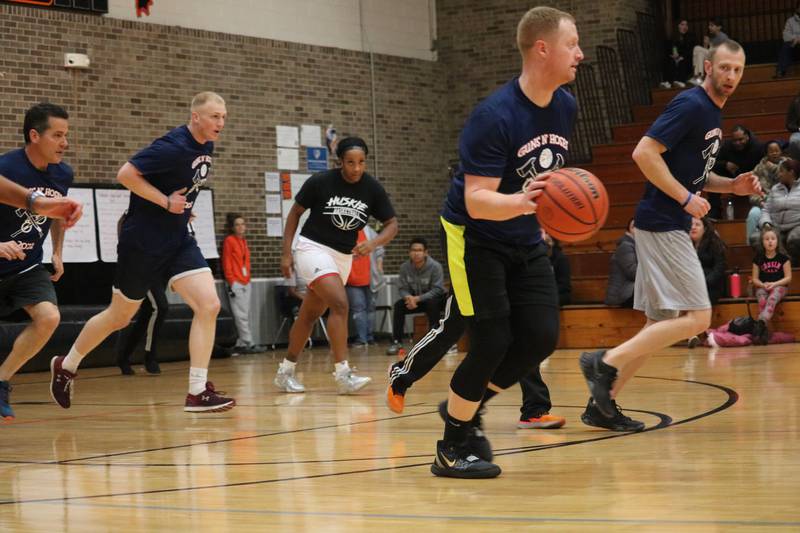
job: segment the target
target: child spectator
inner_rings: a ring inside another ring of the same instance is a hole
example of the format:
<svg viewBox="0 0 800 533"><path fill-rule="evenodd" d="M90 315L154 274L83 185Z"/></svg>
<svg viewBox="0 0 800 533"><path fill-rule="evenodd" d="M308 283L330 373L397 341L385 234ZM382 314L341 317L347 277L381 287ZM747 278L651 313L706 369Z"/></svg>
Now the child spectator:
<svg viewBox="0 0 800 533"><path fill-rule="evenodd" d="M778 233L770 227L761 231L761 243L763 252L756 255L753 262L752 279L759 307L759 314L753 332L754 344L766 344L769 335L768 326L777 305L786 294L792 278L792 268L790 258L779 250Z"/></svg>
<svg viewBox="0 0 800 533"><path fill-rule="evenodd" d="M768 142L765 147L765 155L752 171L758 178L764 195L754 195L750 196L751 208L747 216L746 229L746 238L758 230L758 222L765 204L766 198L769 192L778 181L778 169L780 164L784 159L779 141L772 140Z"/></svg>

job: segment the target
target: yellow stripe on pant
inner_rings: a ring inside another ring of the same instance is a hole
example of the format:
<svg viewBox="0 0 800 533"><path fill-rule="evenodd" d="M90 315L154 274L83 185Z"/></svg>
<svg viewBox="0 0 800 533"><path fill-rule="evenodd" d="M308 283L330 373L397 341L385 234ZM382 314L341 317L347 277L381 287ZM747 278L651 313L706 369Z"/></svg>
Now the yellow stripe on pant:
<svg viewBox="0 0 800 533"><path fill-rule="evenodd" d="M464 235L465 227L453 224L440 217L440 221L445 231L447 240L447 257L452 287L456 297L460 311L463 316L474 316L474 310L466 273L464 257L465 253L465 244Z"/></svg>

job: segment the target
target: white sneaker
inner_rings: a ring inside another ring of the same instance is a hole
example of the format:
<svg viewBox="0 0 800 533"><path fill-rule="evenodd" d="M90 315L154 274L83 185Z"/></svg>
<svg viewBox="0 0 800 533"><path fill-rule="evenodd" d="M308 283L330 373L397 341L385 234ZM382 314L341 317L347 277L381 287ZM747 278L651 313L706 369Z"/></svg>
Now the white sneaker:
<svg viewBox="0 0 800 533"><path fill-rule="evenodd" d="M283 392L290 393L305 393L305 386L296 379L294 370L289 371L285 371L279 367L273 383L277 387Z"/></svg>
<svg viewBox="0 0 800 533"><path fill-rule="evenodd" d="M686 83L680 81L677 81L673 82L673 85L678 88L684 88L686 87Z"/></svg>
<svg viewBox="0 0 800 533"><path fill-rule="evenodd" d="M349 368L342 372L334 372L334 375L337 387L338 394L345 395L356 392L363 388L371 382L372 378L364 376L356 376L353 368Z"/></svg>
<svg viewBox="0 0 800 533"><path fill-rule="evenodd" d="M702 85L703 80L698 76L687 81L691 84L695 86L699 86Z"/></svg>
<svg viewBox="0 0 800 533"><path fill-rule="evenodd" d="M455 344L451 346L446 353L446 355L458 354L458 346L459 345Z"/></svg>
<svg viewBox="0 0 800 533"><path fill-rule="evenodd" d="M660 88L669 89L671 88L671 86L670 82L666 81L659 83Z"/></svg>

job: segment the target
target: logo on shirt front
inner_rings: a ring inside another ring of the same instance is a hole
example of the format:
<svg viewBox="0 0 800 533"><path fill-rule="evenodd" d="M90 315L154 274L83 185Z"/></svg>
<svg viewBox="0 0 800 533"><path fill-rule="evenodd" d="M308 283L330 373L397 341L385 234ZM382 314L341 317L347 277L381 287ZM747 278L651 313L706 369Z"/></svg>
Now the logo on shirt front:
<svg viewBox="0 0 800 533"><path fill-rule="evenodd" d="M712 170L716 162L716 156L720 148L721 144L720 140L722 132L718 127L706 133L705 138L707 140L712 138L715 140L702 151L702 156L705 162L703 173L700 177L696 178L692 183L696 185L704 182L707 178L708 173Z"/></svg>
<svg viewBox="0 0 800 533"><path fill-rule="evenodd" d="M48 220L47 216L35 214L23 208L17 208L14 212L17 217L21 219L19 229L9 236L13 239L22 235L27 235L34 231L38 234L38 239L41 240L44 236L44 231L42 227ZM40 191L47 197L62 197L63 195L56 190L49 188L40 188L33 189ZM33 249L33 243L27 243L18 241L18 243L23 249L28 250Z"/></svg>
<svg viewBox="0 0 800 533"><path fill-rule="evenodd" d="M530 158L521 166L515 170L520 177L525 179L522 189L524 192L530 182L537 179L540 174L553 171L563 167L565 163L564 155L560 152L555 152L549 145L567 150L569 142L566 138L556 134L545 134L535 137L520 147L517 153L517 157L522 157L530 153L535 150L541 149L537 154Z"/></svg>
<svg viewBox="0 0 800 533"><path fill-rule="evenodd" d="M204 185L207 180L210 169L212 158L208 155L203 155L197 157L192 163L192 167L195 171L192 181L193 185L184 195L188 197L192 193L198 191ZM185 209L191 209L193 205L193 202L187 202L185 205Z"/></svg>
<svg viewBox="0 0 800 533"><path fill-rule="evenodd" d="M334 226L343 231L351 231L366 223L368 218L366 212L369 206L359 200L346 197L334 196L329 199L323 209L323 214L330 216Z"/></svg>

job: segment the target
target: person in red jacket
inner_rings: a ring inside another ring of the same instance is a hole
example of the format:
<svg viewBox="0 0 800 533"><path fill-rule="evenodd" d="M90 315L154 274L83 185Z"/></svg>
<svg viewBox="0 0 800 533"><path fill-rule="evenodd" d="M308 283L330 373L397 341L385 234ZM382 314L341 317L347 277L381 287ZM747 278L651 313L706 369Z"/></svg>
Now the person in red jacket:
<svg viewBox="0 0 800 533"><path fill-rule="evenodd" d="M226 224L227 235L223 242L222 251L222 264L223 274L227 285L231 310L238 333L238 337L233 352L239 354L260 351L253 343L249 322L251 287L250 283L251 275L250 252L245 238L246 226L244 218L239 213L228 213Z"/></svg>

